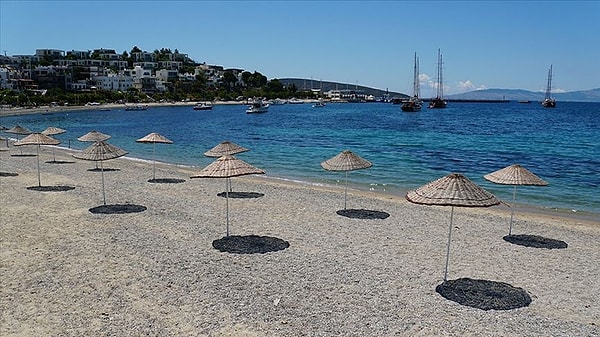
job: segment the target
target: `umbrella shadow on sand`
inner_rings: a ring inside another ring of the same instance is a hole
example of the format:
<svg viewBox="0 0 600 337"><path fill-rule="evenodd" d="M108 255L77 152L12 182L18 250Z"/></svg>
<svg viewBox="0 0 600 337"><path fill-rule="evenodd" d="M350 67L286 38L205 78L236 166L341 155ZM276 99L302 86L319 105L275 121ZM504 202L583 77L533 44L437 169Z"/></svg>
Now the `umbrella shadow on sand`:
<svg viewBox="0 0 600 337"><path fill-rule="evenodd" d="M513 202L510 206L511 210L511 214L509 226L509 233L502 238L509 243L534 248L559 249L563 249L568 247L567 242L543 237L536 235L523 234L517 235L512 234L513 223L517 186L547 186L548 183L517 163L496 171L483 176L485 179L497 184L509 185L513 185Z"/></svg>
<svg viewBox="0 0 600 337"><path fill-rule="evenodd" d="M336 213L341 216L359 219L384 219L390 216L390 214L385 212L372 210L360 209L347 209L347 191L348 171L370 168L372 163L362 158L356 154L348 150L346 150L333 157L321 163L321 167L329 171L345 171L344 203L344 209L336 211Z"/></svg>
<svg viewBox="0 0 600 337"><path fill-rule="evenodd" d="M525 290L514 287L506 283L493 281L464 278L453 280L447 280L453 219L454 207L488 207L500 204L500 200L471 181L461 174L453 173L434 181L406 194L406 199L413 203L425 205L451 206L450 222L446 253L444 281L436 287L436 291L445 298L463 305L469 306L484 310L508 310L528 306L531 302L531 298Z"/></svg>
<svg viewBox="0 0 600 337"><path fill-rule="evenodd" d="M226 178L225 196L226 202L226 236L220 239L213 241L213 247L222 252L226 252L238 254L246 254L263 253L279 251L289 247L289 242L283 240L278 238L266 236L248 235L243 236L235 235L230 235L229 226L229 201L231 192L229 192L229 178L239 176L254 174L264 174L264 171L230 155L224 155L200 171L197 175L191 176L191 178Z"/></svg>

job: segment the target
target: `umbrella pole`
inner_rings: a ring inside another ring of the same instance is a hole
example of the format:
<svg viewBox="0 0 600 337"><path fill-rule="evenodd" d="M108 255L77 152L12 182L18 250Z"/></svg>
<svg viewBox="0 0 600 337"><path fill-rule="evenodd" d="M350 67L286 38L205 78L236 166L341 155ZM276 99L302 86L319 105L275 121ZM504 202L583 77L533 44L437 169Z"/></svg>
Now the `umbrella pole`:
<svg viewBox="0 0 600 337"><path fill-rule="evenodd" d="M452 226L453 216L453 212L454 206L452 206L451 211L450 223L449 230L448 240L447 247L447 253L445 266L444 281L444 282L447 281L448 267L449 257L451 240Z"/></svg>
<svg viewBox="0 0 600 337"><path fill-rule="evenodd" d="M225 191L226 197L226 235L228 238L229 234L229 201L228 182L229 177L226 181L226 187Z"/></svg>
<svg viewBox="0 0 600 337"><path fill-rule="evenodd" d="M348 175L348 171L346 171L345 174L345 186L344 203L344 210L346 210L347 200L346 202L347 198L347 187Z"/></svg>
<svg viewBox="0 0 600 337"><path fill-rule="evenodd" d="M515 184L513 192L513 200L511 206L511 214L509 226L509 235L512 235L512 230L514 211L516 195L516 191L517 187Z"/></svg>
<svg viewBox="0 0 600 337"><path fill-rule="evenodd" d="M53 162L56 162L55 151L55 147L52 147L53 155Z"/></svg>
<svg viewBox="0 0 600 337"><path fill-rule="evenodd" d="M103 199L103 204L106 205L105 189L104 176L103 163L104 162L100 161L102 185Z"/></svg>
<svg viewBox="0 0 600 337"><path fill-rule="evenodd" d="M37 160L38 178L38 186L41 187L40 169L39 152L40 148L40 144L37 144Z"/></svg>
<svg viewBox="0 0 600 337"><path fill-rule="evenodd" d="M155 150L156 142L153 142L153 180L155 180L155 167L156 161Z"/></svg>

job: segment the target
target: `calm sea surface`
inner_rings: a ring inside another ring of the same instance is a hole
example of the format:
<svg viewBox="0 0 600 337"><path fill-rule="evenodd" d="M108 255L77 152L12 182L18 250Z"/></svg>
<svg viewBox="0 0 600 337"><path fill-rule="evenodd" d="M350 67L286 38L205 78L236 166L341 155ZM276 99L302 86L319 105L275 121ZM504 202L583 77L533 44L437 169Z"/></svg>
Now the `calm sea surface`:
<svg viewBox="0 0 600 337"><path fill-rule="evenodd" d="M403 113L398 105L379 103L331 103L321 108L313 108L311 104L273 105L265 114L247 114L243 105L217 105L210 111L196 111L189 107L152 107L145 111L126 111L122 109L0 117L0 124L10 128L17 124L39 133L50 125L66 129L66 133L55 136L65 146L82 149L90 145L75 140L89 131L96 130L111 135L110 143L128 151L130 157L153 159L152 145L134 142L151 132L157 132L172 140L174 144L156 144L156 160L202 168L215 160L202 154L225 139L251 149L237 156L253 165L263 169L271 176L317 183L336 184L344 181L344 173L324 171L319 164L347 148L373 163L370 169L353 171L348 174L349 184L355 187L400 195L452 172L460 173L507 202L511 202L513 186L493 184L484 179L483 175L516 163L520 164L549 183L546 187L517 187L517 203L537 207L583 212L600 213L600 103L579 103L559 102L554 109L542 108L539 103L523 104L511 103L450 103L447 109L435 110L424 109L416 113Z"/></svg>

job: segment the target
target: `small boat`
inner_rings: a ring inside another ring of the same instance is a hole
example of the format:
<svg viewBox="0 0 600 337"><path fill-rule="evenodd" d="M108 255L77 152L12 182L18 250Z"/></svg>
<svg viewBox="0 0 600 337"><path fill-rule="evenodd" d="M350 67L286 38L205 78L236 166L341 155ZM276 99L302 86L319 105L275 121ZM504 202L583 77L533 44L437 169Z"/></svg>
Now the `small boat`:
<svg viewBox="0 0 600 337"><path fill-rule="evenodd" d="M525 104L531 103L531 101L529 100L519 100L518 103Z"/></svg>
<svg viewBox="0 0 600 337"><path fill-rule="evenodd" d="M291 104L303 104L304 102L305 101L295 98L293 98L288 101Z"/></svg>
<svg viewBox="0 0 600 337"><path fill-rule="evenodd" d="M250 106L246 111L246 113L250 114L255 113L263 113L268 111L269 105L269 104L264 103L262 99L255 99L250 105Z"/></svg>
<svg viewBox="0 0 600 337"><path fill-rule="evenodd" d="M407 112L413 112L420 111L422 107L422 103L419 97L420 93L419 78L418 79L419 73L419 62L415 52L414 63L413 88L413 97L411 97L406 101L402 103L401 110Z"/></svg>
<svg viewBox="0 0 600 337"><path fill-rule="evenodd" d="M127 111L136 111L147 110L147 106L139 105L136 105L132 106L128 106L124 109Z"/></svg>
<svg viewBox="0 0 600 337"><path fill-rule="evenodd" d="M312 107L316 108L319 107L324 107L327 105L321 100L323 99L319 99Z"/></svg>
<svg viewBox="0 0 600 337"><path fill-rule="evenodd" d="M282 99L277 98L271 101L272 106L273 105L282 105L287 103L287 101L286 100L282 100Z"/></svg>
<svg viewBox="0 0 600 337"><path fill-rule="evenodd" d="M437 90L436 97L432 99L429 104L429 108L433 109L436 108L447 108L447 102L443 98L443 85L442 62L442 54L438 48L438 56L437 79L436 88Z"/></svg>
<svg viewBox="0 0 600 337"><path fill-rule="evenodd" d="M212 103L208 102L203 102L199 103L192 108L195 110L212 110L213 106Z"/></svg>
<svg viewBox="0 0 600 337"><path fill-rule="evenodd" d="M555 107L556 105L556 101L551 95L552 68L552 64L548 72L547 86L545 95L545 99L542 102L542 106L545 107Z"/></svg>

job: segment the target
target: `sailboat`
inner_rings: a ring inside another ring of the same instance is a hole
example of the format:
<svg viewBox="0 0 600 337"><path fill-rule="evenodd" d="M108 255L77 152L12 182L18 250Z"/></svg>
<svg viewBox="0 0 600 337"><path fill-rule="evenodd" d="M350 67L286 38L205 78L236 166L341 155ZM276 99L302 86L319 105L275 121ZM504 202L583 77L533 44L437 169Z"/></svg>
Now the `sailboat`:
<svg viewBox="0 0 600 337"><path fill-rule="evenodd" d="M545 99L542 102L542 106L545 107L555 107L556 105L556 101L555 99L551 97L551 91L552 71L552 65L551 65L548 73L547 86L545 95Z"/></svg>
<svg viewBox="0 0 600 337"><path fill-rule="evenodd" d="M442 56L439 48L438 50L438 57L437 80L437 90L436 97L429 102L429 108L446 108L447 102L443 98L443 86L442 63Z"/></svg>
<svg viewBox="0 0 600 337"><path fill-rule="evenodd" d="M420 96L419 75L419 62L415 52L414 63L413 86L413 96L403 103L401 107L402 111L409 112L413 112L420 111L422 107L422 103L419 97Z"/></svg>

